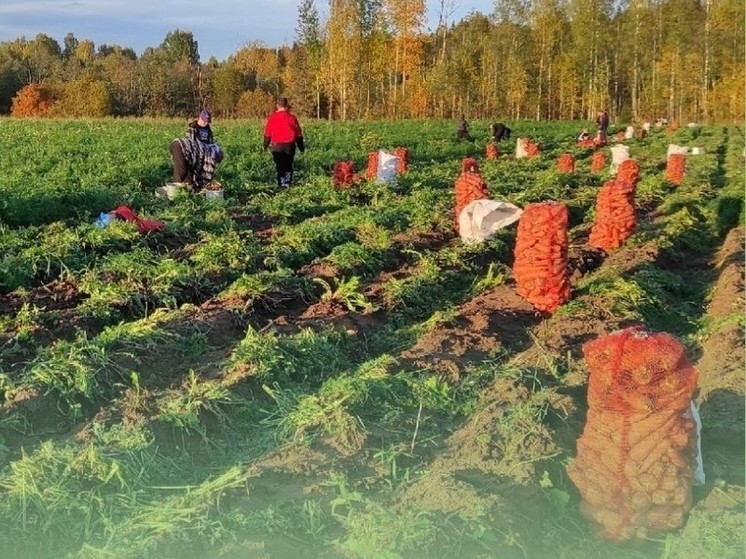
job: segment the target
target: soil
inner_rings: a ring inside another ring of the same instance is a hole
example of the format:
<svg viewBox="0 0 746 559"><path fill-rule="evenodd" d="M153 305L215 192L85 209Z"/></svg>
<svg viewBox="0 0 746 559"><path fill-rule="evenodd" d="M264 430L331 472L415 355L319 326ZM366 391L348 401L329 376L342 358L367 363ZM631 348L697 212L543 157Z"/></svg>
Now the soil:
<svg viewBox="0 0 746 559"><path fill-rule="evenodd" d="M736 228L729 233L718 255L715 263L719 276L707 310L707 316L712 325L712 332L704 342L702 355L696 366L699 373L699 393L697 398L703 425L703 454L706 469L714 478L741 485L746 481L744 455L746 451L744 422L745 380L746 372L743 319L744 314L744 228Z"/></svg>
<svg viewBox="0 0 746 559"><path fill-rule="evenodd" d="M456 315L449 323L436 325L431 331L420 336L414 346L401 354L403 364L411 369L424 368L454 381L476 364L504 350L521 351L530 343L529 330L542 319L531 305L517 295L513 285L503 285L479 295L460 306Z"/></svg>

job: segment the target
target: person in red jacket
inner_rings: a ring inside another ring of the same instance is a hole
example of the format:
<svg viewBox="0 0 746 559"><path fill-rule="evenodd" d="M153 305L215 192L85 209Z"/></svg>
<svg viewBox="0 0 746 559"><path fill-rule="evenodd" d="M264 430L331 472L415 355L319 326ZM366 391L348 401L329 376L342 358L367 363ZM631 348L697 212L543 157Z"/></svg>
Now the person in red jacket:
<svg viewBox="0 0 746 559"><path fill-rule="evenodd" d="M305 148L301 127L297 119L290 111L290 107L287 98L278 98L275 111L267 119L264 131L264 149L269 149L273 157L277 172L277 183L280 188L286 188L291 186L293 181L293 163L296 147L300 152L304 152Z"/></svg>

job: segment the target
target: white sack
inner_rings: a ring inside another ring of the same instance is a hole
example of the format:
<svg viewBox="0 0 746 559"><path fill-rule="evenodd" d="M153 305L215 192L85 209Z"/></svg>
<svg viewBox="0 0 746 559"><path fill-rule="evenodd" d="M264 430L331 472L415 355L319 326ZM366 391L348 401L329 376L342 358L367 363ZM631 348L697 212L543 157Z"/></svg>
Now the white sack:
<svg viewBox="0 0 746 559"><path fill-rule="evenodd" d="M668 147L667 153L667 157L673 154L678 154L687 155L689 149L685 146L679 146L674 144L670 144Z"/></svg>
<svg viewBox="0 0 746 559"><path fill-rule="evenodd" d="M396 171L398 158L394 155L384 150L379 150L378 155L378 164L376 178L376 183L391 183L396 181L397 173Z"/></svg>
<svg viewBox="0 0 746 559"><path fill-rule="evenodd" d="M624 137L626 139L633 139L634 137L634 127L629 125L626 129Z"/></svg>
<svg viewBox="0 0 746 559"><path fill-rule="evenodd" d="M498 230L515 222L519 219L522 213L522 209L510 203L484 199L480 199L468 204L461 212L459 216L459 230L462 241L469 243L480 243L493 237Z"/></svg>
<svg viewBox="0 0 746 559"><path fill-rule="evenodd" d="M690 407L689 413L694 421L696 426L696 435L697 437L695 463L695 468L693 480L693 485L699 486L705 484L705 473L703 467L703 463L701 447L701 430L702 428L700 416L694 402L692 400Z"/></svg>
<svg viewBox="0 0 746 559"><path fill-rule="evenodd" d="M611 171L612 173L616 173L618 168L621 163L629 159L630 159L629 151L629 147L624 145L616 145L610 148L612 154Z"/></svg>
<svg viewBox="0 0 746 559"><path fill-rule="evenodd" d="M515 159L519 159L528 157L528 153L526 149L526 144L527 138L517 138L516 144Z"/></svg>

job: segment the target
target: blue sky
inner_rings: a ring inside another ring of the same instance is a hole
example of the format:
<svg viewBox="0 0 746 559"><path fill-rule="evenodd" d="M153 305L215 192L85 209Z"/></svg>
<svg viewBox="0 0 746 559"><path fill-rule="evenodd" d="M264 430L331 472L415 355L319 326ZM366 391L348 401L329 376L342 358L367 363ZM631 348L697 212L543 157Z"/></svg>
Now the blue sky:
<svg viewBox="0 0 746 559"><path fill-rule="evenodd" d="M104 43L133 47L139 55L145 47L159 45L169 30L179 29L192 31L198 43L202 61L212 56L222 60L248 41L260 40L272 46L293 42L298 0L197 0L0 0L0 41L11 40L21 36L32 38L38 33L46 33L61 42L67 32L73 32L78 39L91 39L98 45ZM455 6L452 20L458 20L472 11L491 12L495 0L451 1ZM437 22L440 0L428 0L428 27L432 29ZM316 0L320 9L326 9L329 0Z"/></svg>

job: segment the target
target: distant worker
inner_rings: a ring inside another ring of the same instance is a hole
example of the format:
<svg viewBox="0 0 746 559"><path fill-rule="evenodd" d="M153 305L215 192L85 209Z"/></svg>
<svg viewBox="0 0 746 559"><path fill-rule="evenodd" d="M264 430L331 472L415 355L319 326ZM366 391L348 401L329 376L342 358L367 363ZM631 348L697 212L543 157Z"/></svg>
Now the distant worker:
<svg viewBox="0 0 746 559"><path fill-rule="evenodd" d="M492 123L489 128L492 141L497 142L503 140L509 140L513 131L502 123Z"/></svg>
<svg viewBox="0 0 746 559"><path fill-rule="evenodd" d="M597 128L596 143L600 145L606 145L607 141L607 134L609 123L609 118L608 114L606 110L599 110L597 114L596 124Z"/></svg>
<svg viewBox="0 0 746 559"><path fill-rule="evenodd" d="M277 100L276 109L268 118L264 130L264 149L268 149L272 154L277 174L277 183L280 188L289 188L293 182L293 165L296 147L302 154L305 150L304 139L300 125L296 117L290 112L291 108L287 98L283 97Z"/></svg>
<svg viewBox="0 0 746 559"><path fill-rule="evenodd" d="M191 121L188 125L187 132L187 137L206 144L214 144L214 139L213 132L210 125L212 118L210 111L203 109L196 120Z"/></svg>
<svg viewBox="0 0 746 559"><path fill-rule="evenodd" d="M184 183L188 191L193 192L201 191L212 181L216 166L223 160L224 154L221 148L216 143L208 144L191 138L187 137L175 139L170 146L173 168L173 182Z"/></svg>
<svg viewBox="0 0 746 559"><path fill-rule="evenodd" d="M456 135L457 139L463 139L472 142L474 141L474 138L469 135L468 130L468 125L463 114L457 119L456 128Z"/></svg>
<svg viewBox="0 0 746 559"><path fill-rule="evenodd" d="M583 129L579 135L577 136L576 140L580 142L589 140L591 137L589 133L587 128L583 128Z"/></svg>

